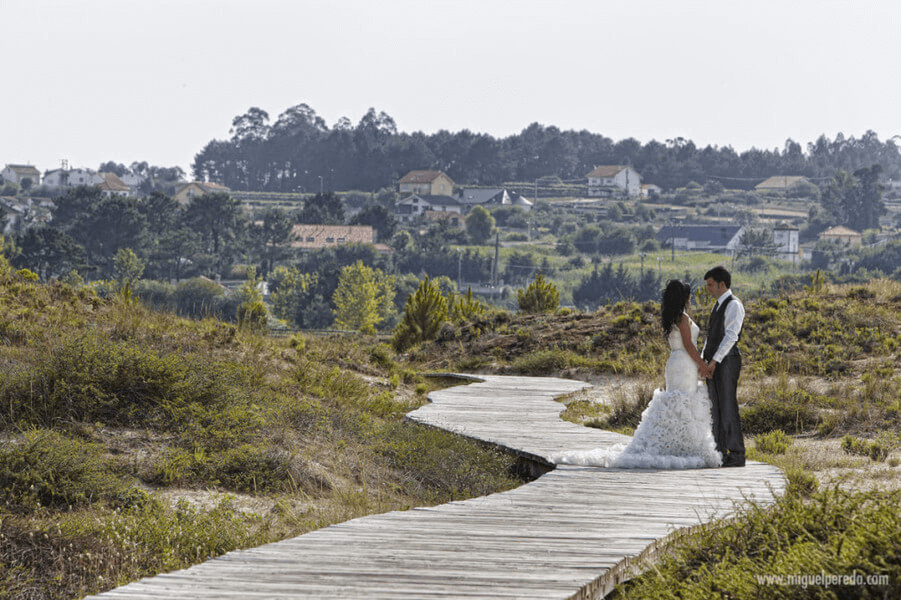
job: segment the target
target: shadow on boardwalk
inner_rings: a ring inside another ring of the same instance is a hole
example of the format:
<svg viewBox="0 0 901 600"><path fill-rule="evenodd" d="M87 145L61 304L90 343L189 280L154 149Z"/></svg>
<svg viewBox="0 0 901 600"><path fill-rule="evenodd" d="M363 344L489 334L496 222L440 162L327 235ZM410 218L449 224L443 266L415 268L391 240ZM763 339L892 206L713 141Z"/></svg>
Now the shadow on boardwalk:
<svg viewBox="0 0 901 600"><path fill-rule="evenodd" d="M676 471L610 469L560 466L521 488L470 500L359 518L280 542L230 553L191 568L142 580L94 597L139 599L186 598L222 599L303 598L423 599L428 598L601 598L626 574L638 557L652 555L666 537L683 528L699 525L732 514L737 503L751 500L766 505L785 490L782 472L768 464L750 463L743 469L711 469ZM587 387L585 383L553 378L483 376L475 383L431 393L429 404L407 415L409 419L498 445L516 453L540 469L553 469L548 456L561 450L586 449L623 442L627 437L565 422L558 417L564 406L553 398Z"/></svg>

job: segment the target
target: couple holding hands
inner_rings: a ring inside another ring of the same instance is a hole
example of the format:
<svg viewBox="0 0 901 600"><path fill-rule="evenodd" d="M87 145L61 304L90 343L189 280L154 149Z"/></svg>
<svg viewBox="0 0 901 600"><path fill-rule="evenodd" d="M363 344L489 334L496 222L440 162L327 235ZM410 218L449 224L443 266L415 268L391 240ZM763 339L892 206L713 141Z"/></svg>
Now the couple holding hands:
<svg viewBox="0 0 901 600"><path fill-rule="evenodd" d="M671 280L664 291L661 310L661 322L671 350L665 369L666 389L655 391L630 443L611 448L569 452L553 457L556 463L612 467L678 469L712 467L740 467L745 465L745 452L736 394L742 362L737 343L740 338L745 312L741 301L731 293L731 275L723 266L716 266L704 275L706 290L716 301L711 313L703 349L699 352L696 345L700 329L687 313L692 290L686 282Z"/></svg>

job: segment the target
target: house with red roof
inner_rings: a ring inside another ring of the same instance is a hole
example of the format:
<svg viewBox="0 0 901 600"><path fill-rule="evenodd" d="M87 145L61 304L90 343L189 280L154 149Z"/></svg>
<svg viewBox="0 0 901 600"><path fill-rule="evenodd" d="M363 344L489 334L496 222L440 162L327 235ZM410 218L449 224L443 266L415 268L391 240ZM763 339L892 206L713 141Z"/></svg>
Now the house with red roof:
<svg viewBox="0 0 901 600"><path fill-rule="evenodd" d="M216 193L227 193L231 192L230 188L220 184L209 182L201 182L195 181L183 185L178 189L174 195L174 199L184 204L188 203L196 196L201 196L205 194Z"/></svg>
<svg viewBox="0 0 901 600"><path fill-rule="evenodd" d="M638 197L641 193L641 185L639 173L629 166L617 165L613 166L598 166L586 176L588 180L588 189L587 193L589 197Z"/></svg>
<svg viewBox="0 0 901 600"><path fill-rule="evenodd" d="M422 196L453 196L454 184L453 180L441 171L437 170L415 170L410 172L398 181L398 189L401 195L414 194Z"/></svg>

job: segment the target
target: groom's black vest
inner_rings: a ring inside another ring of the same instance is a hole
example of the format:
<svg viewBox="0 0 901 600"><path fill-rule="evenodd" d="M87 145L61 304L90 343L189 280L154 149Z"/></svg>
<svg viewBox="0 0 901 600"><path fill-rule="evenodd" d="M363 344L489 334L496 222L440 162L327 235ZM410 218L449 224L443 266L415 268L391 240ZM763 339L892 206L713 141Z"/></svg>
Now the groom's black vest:
<svg viewBox="0 0 901 600"><path fill-rule="evenodd" d="M725 311L727 306L735 296L730 295L721 303L719 307L712 311L708 326L708 336L703 355L704 361L710 361L721 343L725 335ZM737 341L728 352L727 356L735 356L740 358L740 354ZM739 340L741 336L741 328L739 331Z"/></svg>

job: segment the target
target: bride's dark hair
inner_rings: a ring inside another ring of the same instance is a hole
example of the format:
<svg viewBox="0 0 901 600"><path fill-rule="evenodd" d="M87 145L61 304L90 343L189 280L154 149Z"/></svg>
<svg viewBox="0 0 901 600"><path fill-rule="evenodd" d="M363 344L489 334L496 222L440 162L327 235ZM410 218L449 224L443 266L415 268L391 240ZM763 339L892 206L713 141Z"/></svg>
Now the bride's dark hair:
<svg viewBox="0 0 901 600"><path fill-rule="evenodd" d="M690 285L679 280L670 280L664 290L661 309L661 319L664 332L664 335L669 335L674 324L678 323L682 317L685 308L689 299L691 290Z"/></svg>

